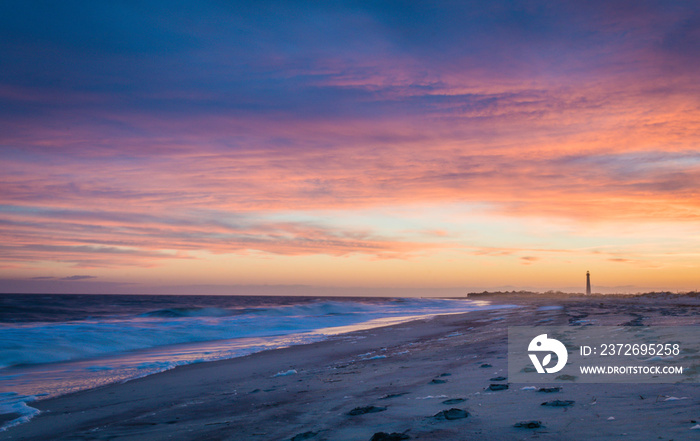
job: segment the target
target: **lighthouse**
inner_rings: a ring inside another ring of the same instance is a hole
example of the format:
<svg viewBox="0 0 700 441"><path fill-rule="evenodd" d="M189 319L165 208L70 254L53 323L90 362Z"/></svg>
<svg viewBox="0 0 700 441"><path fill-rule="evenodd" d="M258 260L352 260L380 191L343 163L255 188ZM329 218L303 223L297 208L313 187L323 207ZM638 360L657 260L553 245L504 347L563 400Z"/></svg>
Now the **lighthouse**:
<svg viewBox="0 0 700 441"><path fill-rule="evenodd" d="M586 295L591 295L591 288L590 277L590 273L591 272L587 271L586 276Z"/></svg>

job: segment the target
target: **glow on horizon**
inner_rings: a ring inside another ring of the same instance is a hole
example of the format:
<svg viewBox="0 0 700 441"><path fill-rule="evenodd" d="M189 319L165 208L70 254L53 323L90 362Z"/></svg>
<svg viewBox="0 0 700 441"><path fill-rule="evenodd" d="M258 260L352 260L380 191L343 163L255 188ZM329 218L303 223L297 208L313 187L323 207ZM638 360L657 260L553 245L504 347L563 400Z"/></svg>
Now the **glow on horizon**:
<svg viewBox="0 0 700 441"><path fill-rule="evenodd" d="M0 14L0 56L9 62L0 77L0 258L0 291L81 287L102 292L159 292L167 286L310 285L314 286L497 289L501 287L580 290L586 269L592 272L594 288L692 290L699 289L700 201L700 43L692 22L700 16L700 6L679 2L581 4L577 2L509 7L497 3L432 6L417 2L399 11L393 3L318 5L299 3L225 6L193 3L180 9L155 1L148 10L126 5L60 6L45 12L26 4Z"/></svg>

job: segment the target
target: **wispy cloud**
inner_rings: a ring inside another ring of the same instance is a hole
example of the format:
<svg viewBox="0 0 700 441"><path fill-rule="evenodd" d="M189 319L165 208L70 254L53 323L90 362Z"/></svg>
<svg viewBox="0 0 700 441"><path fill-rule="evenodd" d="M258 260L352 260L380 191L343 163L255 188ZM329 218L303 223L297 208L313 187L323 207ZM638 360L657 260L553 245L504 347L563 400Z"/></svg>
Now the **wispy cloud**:
<svg viewBox="0 0 700 441"><path fill-rule="evenodd" d="M70 276L62 278L60 279L62 280L71 281L80 280L84 280L95 279L98 277L86 275L72 275L74 276Z"/></svg>

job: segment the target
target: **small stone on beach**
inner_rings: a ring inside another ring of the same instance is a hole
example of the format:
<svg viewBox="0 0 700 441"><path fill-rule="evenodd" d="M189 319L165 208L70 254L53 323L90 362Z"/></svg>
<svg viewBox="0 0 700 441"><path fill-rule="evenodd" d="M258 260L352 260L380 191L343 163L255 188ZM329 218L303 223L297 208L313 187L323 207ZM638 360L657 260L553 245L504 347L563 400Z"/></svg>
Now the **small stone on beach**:
<svg viewBox="0 0 700 441"><path fill-rule="evenodd" d="M389 399L399 397L407 394L407 392L403 392L401 393L387 394L379 398L381 400L385 399Z"/></svg>
<svg viewBox="0 0 700 441"><path fill-rule="evenodd" d="M469 417L469 413L465 410L460 409L456 408L450 408L452 409L442 411L433 416L438 419L454 420Z"/></svg>
<svg viewBox="0 0 700 441"><path fill-rule="evenodd" d="M507 378L502 376L498 376L496 377L490 378L490 381L503 381L507 380Z"/></svg>
<svg viewBox="0 0 700 441"><path fill-rule="evenodd" d="M492 366L493 365L486 363L484 363L479 366L482 368L491 368Z"/></svg>
<svg viewBox="0 0 700 441"><path fill-rule="evenodd" d="M378 432L373 435L370 441L397 441L406 440L410 438L407 434L393 432L393 433Z"/></svg>
<svg viewBox="0 0 700 441"><path fill-rule="evenodd" d="M365 406L363 407L357 407L351 410L351 411L347 414L352 416L361 415L369 413L375 413L387 410L387 407L369 406Z"/></svg>
<svg viewBox="0 0 700 441"><path fill-rule="evenodd" d="M489 390L494 391L506 390L509 386L506 384L491 384L488 388Z"/></svg>
<svg viewBox="0 0 700 441"><path fill-rule="evenodd" d="M446 380L434 379L429 383L432 384L443 384L447 382Z"/></svg>
<svg viewBox="0 0 700 441"><path fill-rule="evenodd" d="M567 407L572 405L576 402L572 400L554 400L552 401L548 401L541 404L542 406L557 407Z"/></svg>
<svg viewBox="0 0 700 441"><path fill-rule="evenodd" d="M518 428L522 428L533 429L542 427L542 425L541 421L536 421L532 420L534 421L527 421L519 422L514 425L514 427Z"/></svg>
<svg viewBox="0 0 700 441"><path fill-rule="evenodd" d="M449 405L457 404L463 402L467 400L463 398L456 398L454 399L449 399L442 402L442 404Z"/></svg>
<svg viewBox="0 0 700 441"><path fill-rule="evenodd" d="M549 393L561 392L561 387L543 387L538 389L538 392Z"/></svg>

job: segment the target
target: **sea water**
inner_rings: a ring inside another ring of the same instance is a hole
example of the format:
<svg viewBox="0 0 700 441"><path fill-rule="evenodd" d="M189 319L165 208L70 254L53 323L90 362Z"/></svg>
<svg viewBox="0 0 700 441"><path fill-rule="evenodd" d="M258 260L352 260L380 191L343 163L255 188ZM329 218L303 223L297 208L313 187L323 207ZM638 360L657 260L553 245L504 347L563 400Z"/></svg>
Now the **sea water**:
<svg viewBox="0 0 700 441"><path fill-rule="evenodd" d="M456 299L247 296L214 296L16 295L0 294L0 416L0 427L6 428L27 420L38 412L28 404L32 401L136 378L170 369L179 365L244 356L258 351L317 341L332 335L439 315L494 308L485 302Z"/></svg>

